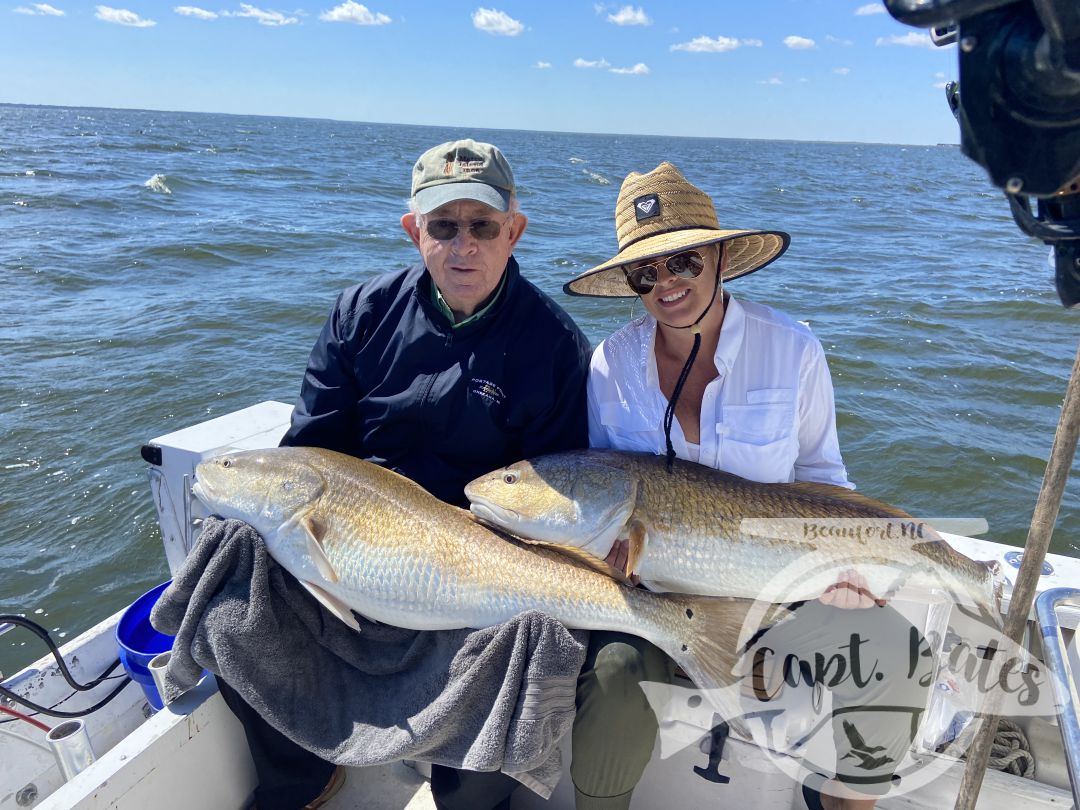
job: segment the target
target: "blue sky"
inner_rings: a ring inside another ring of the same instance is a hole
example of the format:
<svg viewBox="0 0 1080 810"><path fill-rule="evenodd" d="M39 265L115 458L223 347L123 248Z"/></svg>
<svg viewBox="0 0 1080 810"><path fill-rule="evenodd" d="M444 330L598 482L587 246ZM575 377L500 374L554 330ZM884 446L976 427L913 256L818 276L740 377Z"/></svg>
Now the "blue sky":
<svg viewBox="0 0 1080 810"><path fill-rule="evenodd" d="M957 143L959 130L944 100L944 82L957 77L957 47L935 48L925 31L901 25L886 14L880 0L706 0L638 4L520 0L481 0L477 2L398 0L329 0L299 7L228 2L179 5L148 0L113 0L117 6L56 0L50 3L14 2L0 9L5 55L0 74L0 102L282 115L380 122L561 131L903 143Z"/></svg>

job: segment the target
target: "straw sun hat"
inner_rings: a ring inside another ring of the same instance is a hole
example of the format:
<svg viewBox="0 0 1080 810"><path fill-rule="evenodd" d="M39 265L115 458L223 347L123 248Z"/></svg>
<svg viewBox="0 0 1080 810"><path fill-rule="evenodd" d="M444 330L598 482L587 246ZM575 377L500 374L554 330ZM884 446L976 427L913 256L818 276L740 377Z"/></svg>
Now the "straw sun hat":
<svg viewBox="0 0 1080 810"><path fill-rule="evenodd" d="M631 297L636 295L627 284L623 270L625 265L719 242L727 242L728 267L722 278L726 281L753 272L778 258L789 246L789 234L779 231L721 229L710 197L687 181L674 165L664 162L647 174L632 172L624 180L616 203L616 231L620 251L613 258L583 273L563 286L564 292L571 295L605 297Z"/></svg>

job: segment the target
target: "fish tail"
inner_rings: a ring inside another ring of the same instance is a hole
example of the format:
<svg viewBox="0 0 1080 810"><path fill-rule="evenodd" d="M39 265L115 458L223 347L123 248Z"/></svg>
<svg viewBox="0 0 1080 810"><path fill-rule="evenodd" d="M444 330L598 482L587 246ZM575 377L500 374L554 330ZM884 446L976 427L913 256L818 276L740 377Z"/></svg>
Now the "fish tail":
<svg viewBox="0 0 1080 810"><path fill-rule="evenodd" d="M677 595L667 594L668 598L680 611L680 630L674 638L668 637L656 642L680 667L699 689L703 690L718 712L732 722L742 714L739 697L741 683L749 669L741 663L743 651L740 641L747 631L748 614L755 602L747 599Z"/></svg>

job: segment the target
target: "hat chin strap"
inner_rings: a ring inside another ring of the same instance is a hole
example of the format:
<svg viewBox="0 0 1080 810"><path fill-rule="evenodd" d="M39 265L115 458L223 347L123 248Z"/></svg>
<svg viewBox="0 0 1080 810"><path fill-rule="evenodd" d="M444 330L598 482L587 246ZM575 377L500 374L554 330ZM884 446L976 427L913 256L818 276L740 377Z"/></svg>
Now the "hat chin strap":
<svg viewBox="0 0 1080 810"><path fill-rule="evenodd" d="M664 415L663 423L666 445L666 467L668 472L672 472L673 462L676 456L671 439L671 429L675 414L675 408L700 348L701 342L701 332L700 323L708 313L716 300L718 291L722 295L722 262L718 261L713 293L710 301L699 316L692 324L685 326L675 326L666 323L663 325L677 329L690 329L694 337L692 348L678 378Z"/></svg>

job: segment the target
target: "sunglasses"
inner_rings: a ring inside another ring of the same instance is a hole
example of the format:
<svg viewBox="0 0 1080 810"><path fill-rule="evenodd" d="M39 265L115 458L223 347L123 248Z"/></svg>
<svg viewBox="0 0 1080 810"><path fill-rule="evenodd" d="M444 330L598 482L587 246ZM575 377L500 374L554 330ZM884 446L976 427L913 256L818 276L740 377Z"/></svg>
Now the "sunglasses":
<svg viewBox="0 0 1080 810"><path fill-rule="evenodd" d="M426 230L429 236L439 241L449 241L455 239L464 224L453 220L440 218L426 221ZM479 219L467 224L468 231L474 238L484 241L489 241L498 237L504 223L495 220Z"/></svg>
<svg viewBox="0 0 1080 810"><path fill-rule="evenodd" d="M690 279L698 277L704 269L705 261L701 253L696 250L688 250L668 257L662 261L663 266L671 273L679 278ZM655 262L637 266L630 270L624 269L628 286L638 295L646 295L652 290L656 283L658 277L661 260Z"/></svg>

